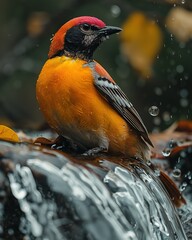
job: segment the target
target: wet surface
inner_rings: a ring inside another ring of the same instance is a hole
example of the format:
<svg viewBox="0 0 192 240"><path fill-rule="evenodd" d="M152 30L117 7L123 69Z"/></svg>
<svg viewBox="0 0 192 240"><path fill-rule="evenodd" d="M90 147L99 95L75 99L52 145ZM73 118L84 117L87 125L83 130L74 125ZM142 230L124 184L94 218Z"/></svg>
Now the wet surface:
<svg viewBox="0 0 192 240"><path fill-rule="evenodd" d="M92 159L84 159L80 156L73 157L58 151L27 144L13 144L5 142L0 142L0 183L1 187L0 198L0 220L1 224L0 233L0 239L72 239L76 240L85 239L95 240L106 239L112 239L116 240L121 239L141 240L162 239L187 239L185 231L189 237L191 233L191 226L192 212L188 205L184 206L178 211L173 205L166 191L160 182L158 175L158 171L153 171L148 165L135 160L125 160L103 156Z"/></svg>

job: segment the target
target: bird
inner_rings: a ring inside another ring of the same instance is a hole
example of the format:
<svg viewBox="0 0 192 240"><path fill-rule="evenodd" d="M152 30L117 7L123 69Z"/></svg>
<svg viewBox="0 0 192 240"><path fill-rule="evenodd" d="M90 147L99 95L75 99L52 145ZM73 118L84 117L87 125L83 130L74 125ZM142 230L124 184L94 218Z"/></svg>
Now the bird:
<svg viewBox="0 0 192 240"><path fill-rule="evenodd" d="M85 151L82 153L86 156L93 156L99 154L105 154L118 155L124 157L140 158L144 160L150 159L150 153L153 146L146 128L140 116L126 95L110 75L93 57L95 51L110 35L120 33L122 29L118 27L106 25L103 21L95 17L89 16L80 16L72 19L62 25L52 38L48 55L48 59L45 63L39 75L36 86L36 94L40 109L51 128L55 130L59 135L70 141L74 142Z"/></svg>

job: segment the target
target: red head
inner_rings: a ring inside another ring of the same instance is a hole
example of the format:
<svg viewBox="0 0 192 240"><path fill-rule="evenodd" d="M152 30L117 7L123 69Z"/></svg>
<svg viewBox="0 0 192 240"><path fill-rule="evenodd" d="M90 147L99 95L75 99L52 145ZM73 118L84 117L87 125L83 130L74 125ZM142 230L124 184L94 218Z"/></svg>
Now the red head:
<svg viewBox="0 0 192 240"><path fill-rule="evenodd" d="M64 55L65 54L84 59L88 59L92 57L93 52L96 48L107 36L118 32L122 30L116 27L112 27L106 26L106 24L102 21L97 18L88 16L84 16L82 17L78 17L71 20L66 23L57 31L52 40L48 56L50 58L60 55Z"/></svg>

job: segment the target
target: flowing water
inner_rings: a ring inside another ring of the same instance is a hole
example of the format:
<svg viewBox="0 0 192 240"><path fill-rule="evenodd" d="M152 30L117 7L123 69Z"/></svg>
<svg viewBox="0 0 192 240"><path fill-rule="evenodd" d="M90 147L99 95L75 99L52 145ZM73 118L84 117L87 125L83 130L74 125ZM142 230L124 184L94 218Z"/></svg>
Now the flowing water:
<svg viewBox="0 0 192 240"><path fill-rule="evenodd" d="M53 151L32 146L22 145L14 145L1 142L0 145L1 160L0 167L0 182L1 186L0 199L0 235L1 239L8 239L67 240L71 239L78 240L99 240L103 239L118 240L157 240L183 240L187 239L177 212L166 192L162 186L158 178L158 174L152 171L147 165L137 162L130 162L124 163L105 157L91 160L83 159L79 159ZM183 223L192 217L191 210L180 209L180 217Z"/></svg>

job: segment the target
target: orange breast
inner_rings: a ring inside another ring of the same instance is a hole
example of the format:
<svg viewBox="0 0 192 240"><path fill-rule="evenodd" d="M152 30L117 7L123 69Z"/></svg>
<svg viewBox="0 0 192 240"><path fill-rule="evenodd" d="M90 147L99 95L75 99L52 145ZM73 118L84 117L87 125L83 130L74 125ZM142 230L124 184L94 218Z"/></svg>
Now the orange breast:
<svg viewBox="0 0 192 240"><path fill-rule="evenodd" d="M91 68L86 65L84 61L79 59L73 59L62 56L49 59L45 64L39 76L37 83L37 98L41 109L50 126L56 130L60 134L84 143L87 147L96 147L103 141L108 142L109 151L116 152L136 151L136 138L125 121L109 104L98 92L94 86L94 79Z"/></svg>

